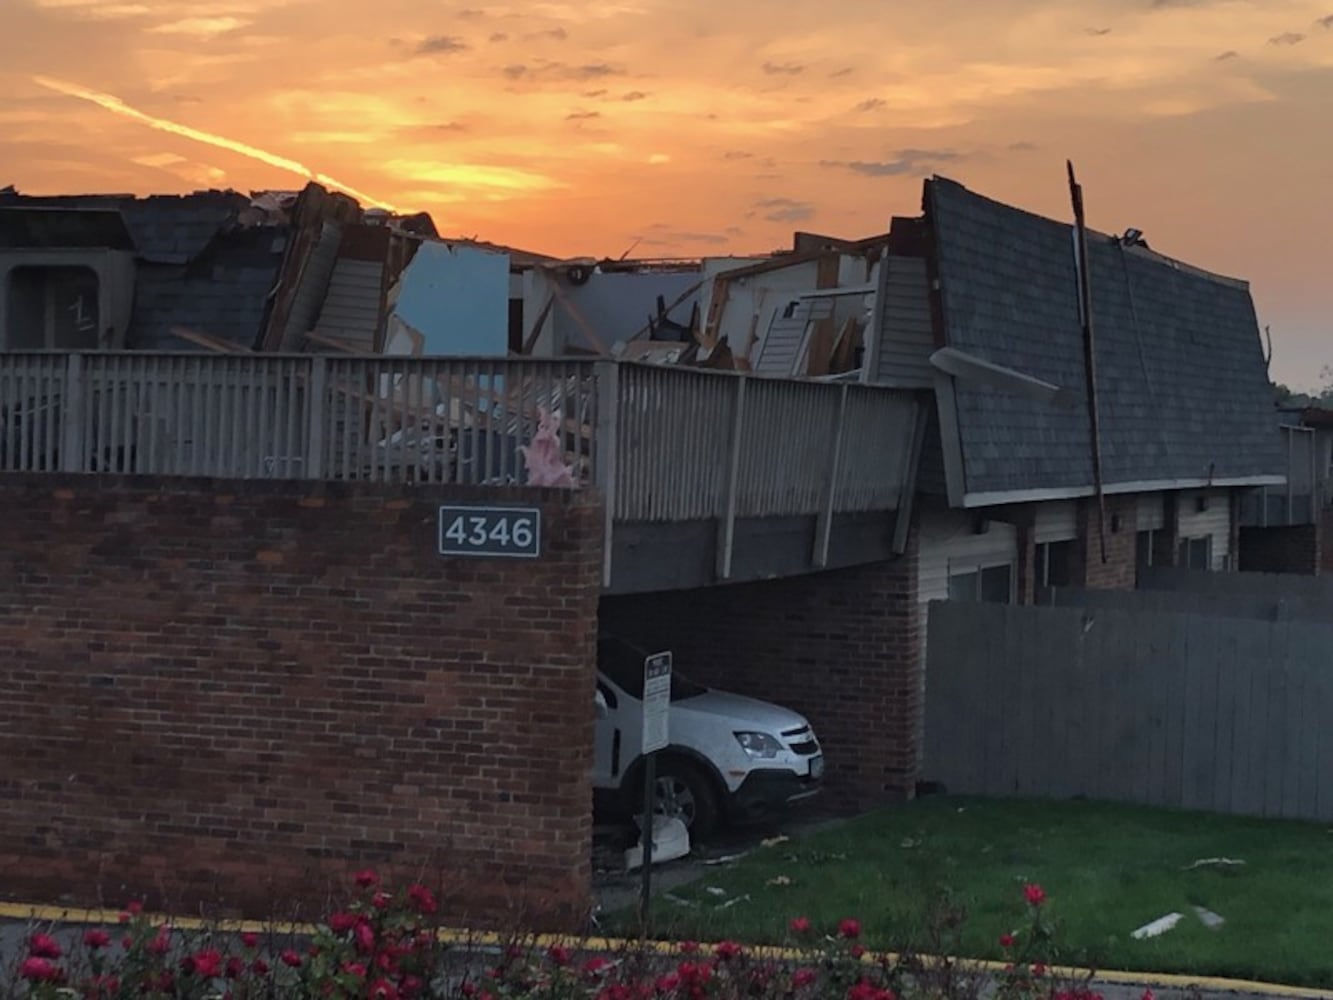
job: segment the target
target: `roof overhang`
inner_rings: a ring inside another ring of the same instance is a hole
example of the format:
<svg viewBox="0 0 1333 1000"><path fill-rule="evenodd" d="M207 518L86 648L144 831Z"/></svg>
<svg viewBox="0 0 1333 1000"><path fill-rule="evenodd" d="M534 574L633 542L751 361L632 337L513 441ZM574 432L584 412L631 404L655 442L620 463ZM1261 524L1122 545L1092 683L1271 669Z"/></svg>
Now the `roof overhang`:
<svg viewBox="0 0 1333 1000"><path fill-rule="evenodd" d="M1104 492L1108 495L1178 491L1204 489L1252 488L1287 485L1287 477L1275 475L1258 475L1245 477L1150 480L1104 484ZM961 506L966 509L1081 498L1094 496L1096 491L1092 486L971 493L963 493Z"/></svg>

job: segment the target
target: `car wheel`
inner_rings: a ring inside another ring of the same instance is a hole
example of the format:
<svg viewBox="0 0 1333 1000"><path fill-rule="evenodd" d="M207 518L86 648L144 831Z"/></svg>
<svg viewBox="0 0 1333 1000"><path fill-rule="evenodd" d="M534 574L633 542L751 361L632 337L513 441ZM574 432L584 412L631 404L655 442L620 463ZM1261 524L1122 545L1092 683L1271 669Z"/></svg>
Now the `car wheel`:
<svg viewBox="0 0 1333 1000"><path fill-rule="evenodd" d="M692 840L699 841L708 837L716 827L718 818L717 796L710 780L695 766L680 759L669 759L658 763L655 784L656 814L679 819L685 824Z"/></svg>

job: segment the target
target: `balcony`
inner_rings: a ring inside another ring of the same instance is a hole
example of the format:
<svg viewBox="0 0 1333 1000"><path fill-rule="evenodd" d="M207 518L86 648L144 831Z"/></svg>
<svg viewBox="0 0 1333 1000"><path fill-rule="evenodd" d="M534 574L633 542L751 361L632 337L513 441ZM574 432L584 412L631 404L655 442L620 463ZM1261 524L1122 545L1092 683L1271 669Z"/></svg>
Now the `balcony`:
<svg viewBox="0 0 1333 1000"><path fill-rule="evenodd" d="M882 559L906 546L906 512L923 425L921 402L909 392L859 384L796 380L599 360L513 360L362 356L30 352L0 354L0 472L377 482L424 489L441 483L510 487L526 482L520 447L532 441L542 412L558 413L562 450L580 488L597 488L605 498L607 540L604 586L611 593L662 590L791 575Z"/></svg>

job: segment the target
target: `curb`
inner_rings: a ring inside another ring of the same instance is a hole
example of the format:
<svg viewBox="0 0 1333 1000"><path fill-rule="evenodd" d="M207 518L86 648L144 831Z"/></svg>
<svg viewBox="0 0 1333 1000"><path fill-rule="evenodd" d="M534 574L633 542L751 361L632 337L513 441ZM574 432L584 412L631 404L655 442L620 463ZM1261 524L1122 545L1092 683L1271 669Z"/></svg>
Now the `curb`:
<svg viewBox="0 0 1333 1000"><path fill-rule="evenodd" d="M1077 979L1091 975L1095 982L1151 988L1254 994L1298 1000L1333 1000L1333 990L1221 977L1196 977L1180 974L1108 970L1092 970L1052 965L1050 972ZM121 910L114 910L0 902L0 919L79 924L118 924ZM149 920L188 930L215 929L233 933L247 932L307 935L317 930L315 924L250 920L209 920L198 917L144 913ZM538 948L577 941L582 949L615 953L640 943L631 939L544 934L526 938ZM441 927L436 936L444 944L501 946L514 938L494 932L471 932ZM806 953L782 946L748 946L749 953L774 958L795 959ZM645 948L661 955L678 953L678 941L643 941ZM1005 962L964 958L972 967L992 972L1004 971ZM866 953L866 961L899 958L895 953Z"/></svg>

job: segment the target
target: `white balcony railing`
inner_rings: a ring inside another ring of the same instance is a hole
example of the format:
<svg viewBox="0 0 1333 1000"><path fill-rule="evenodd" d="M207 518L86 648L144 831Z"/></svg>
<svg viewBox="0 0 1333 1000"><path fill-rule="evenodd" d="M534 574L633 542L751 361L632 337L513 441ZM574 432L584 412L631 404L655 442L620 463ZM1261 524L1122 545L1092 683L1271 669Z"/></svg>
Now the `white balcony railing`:
<svg viewBox="0 0 1333 1000"><path fill-rule="evenodd" d="M420 358L358 356L0 352L0 472L57 472L257 479L310 479L418 483L510 484L526 482L519 446L531 442L542 410L560 411L562 449L580 484L604 488L615 519L641 521L780 516L896 509L907 480L916 406L910 394L878 387L780 379L605 361Z"/></svg>

